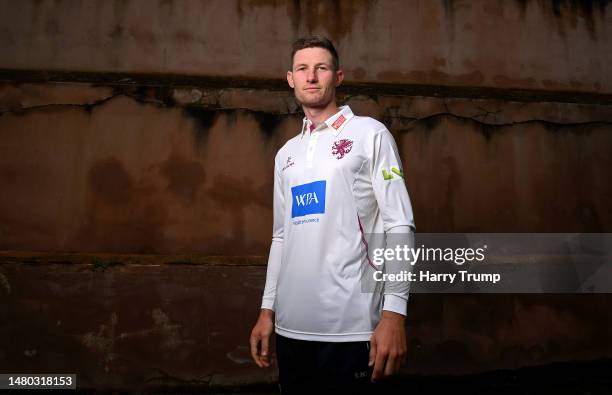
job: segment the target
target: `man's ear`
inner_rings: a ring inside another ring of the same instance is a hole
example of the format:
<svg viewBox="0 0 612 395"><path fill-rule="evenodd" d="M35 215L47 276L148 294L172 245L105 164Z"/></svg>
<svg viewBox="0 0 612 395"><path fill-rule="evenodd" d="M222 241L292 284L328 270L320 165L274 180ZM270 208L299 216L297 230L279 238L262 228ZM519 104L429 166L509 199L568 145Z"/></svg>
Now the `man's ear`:
<svg viewBox="0 0 612 395"><path fill-rule="evenodd" d="M344 73L342 69L340 69L336 71L336 87L340 85L343 82L344 78Z"/></svg>
<svg viewBox="0 0 612 395"><path fill-rule="evenodd" d="M291 88L295 88L293 78L292 72L291 71L287 71L287 81L288 83Z"/></svg>

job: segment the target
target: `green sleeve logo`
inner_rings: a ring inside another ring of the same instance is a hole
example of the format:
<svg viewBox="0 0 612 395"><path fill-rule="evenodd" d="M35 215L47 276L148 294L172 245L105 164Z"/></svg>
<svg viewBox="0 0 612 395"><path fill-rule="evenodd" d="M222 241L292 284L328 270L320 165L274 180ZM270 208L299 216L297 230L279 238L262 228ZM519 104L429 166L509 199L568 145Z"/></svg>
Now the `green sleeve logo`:
<svg viewBox="0 0 612 395"><path fill-rule="evenodd" d="M394 178L392 173L391 175L386 169L382 169L382 172L384 180L391 180ZM391 172L395 174L401 178L403 178L403 171L399 169L396 167L391 167Z"/></svg>

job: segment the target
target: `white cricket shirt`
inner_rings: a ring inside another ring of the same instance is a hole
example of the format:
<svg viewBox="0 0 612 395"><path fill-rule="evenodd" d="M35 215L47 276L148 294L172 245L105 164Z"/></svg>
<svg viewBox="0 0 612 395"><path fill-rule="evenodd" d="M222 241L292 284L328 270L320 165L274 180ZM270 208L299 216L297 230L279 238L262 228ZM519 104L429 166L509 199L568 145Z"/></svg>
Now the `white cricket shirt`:
<svg viewBox="0 0 612 395"><path fill-rule="evenodd" d="M398 226L414 228L413 214L409 197L403 178L401 162L393 136L383 124L370 117L355 116L348 106L342 106L339 111L311 132L311 122L305 117L301 133L287 142L278 152L275 158L273 239L262 306L276 311L275 329L278 334L295 339L338 342L355 341L368 341L381 316L382 300L380 293L362 292L360 280L362 265L371 264L367 244L367 234L387 232ZM407 294L402 296L385 294L384 309L405 313Z"/></svg>

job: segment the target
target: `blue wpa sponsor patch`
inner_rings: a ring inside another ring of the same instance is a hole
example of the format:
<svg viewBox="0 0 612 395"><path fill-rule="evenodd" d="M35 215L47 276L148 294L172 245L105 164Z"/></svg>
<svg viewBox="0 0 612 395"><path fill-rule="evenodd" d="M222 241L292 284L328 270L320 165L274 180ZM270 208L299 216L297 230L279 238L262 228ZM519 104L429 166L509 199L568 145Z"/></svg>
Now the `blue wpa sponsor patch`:
<svg viewBox="0 0 612 395"><path fill-rule="evenodd" d="M292 202L292 218L308 215L310 214L325 213L326 180L322 180L296 186L291 188L293 201Z"/></svg>

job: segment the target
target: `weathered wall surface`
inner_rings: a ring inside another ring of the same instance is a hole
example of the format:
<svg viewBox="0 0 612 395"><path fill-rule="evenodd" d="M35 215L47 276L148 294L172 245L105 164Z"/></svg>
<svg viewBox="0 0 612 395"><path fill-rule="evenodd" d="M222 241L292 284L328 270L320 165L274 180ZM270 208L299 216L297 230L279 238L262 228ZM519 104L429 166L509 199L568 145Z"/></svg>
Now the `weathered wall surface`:
<svg viewBox="0 0 612 395"><path fill-rule="evenodd" d="M5 109L0 121L1 172L3 192L0 198L0 249L36 250L230 254L266 254L270 239L271 219L272 167L274 154L301 126L290 91L178 88L164 93L157 87L142 95L80 84L6 84L0 86L0 105ZM599 232L612 230L611 186L605 173L612 167L611 106L561 103L522 103L484 99L436 98L375 95L346 95L341 98L358 113L382 119L394 133L401 153L419 232Z"/></svg>
<svg viewBox="0 0 612 395"><path fill-rule="evenodd" d="M115 72L144 72L276 79L286 71L288 63L287 50L295 37L313 31L328 35L337 42L349 81L538 89L612 93L612 72L608 66L612 61L612 13L606 11L607 1L520 0L502 1L425 0L293 1L253 1L249 0L181 1L13 1L5 0L0 3L0 45L3 49L0 68Z"/></svg>
<svg viewBox="0 0 612 395"><path fill-rule="evenodd" d="M247 337L258 310L271 231L272 167L274 154L300 127L300 111L283 80L290 41L308 31L330 35L337 43L349 78L339 97L359 114L375 116L389 126L400 149L419 232L610 232L612 228L612 187L607 178L612 164L612 122L611 15L606 1L416 1L412 2L148 1L0 1L0 251L0 371L43 372L55 368L76 372L88 388L139 388L169 385L209 391L210 387L272 382L276 371L260 372L248 358ZM460 374L551 363L611 357L609 297L600 295L506 296L412 295L409 320L410 354L406 374Z"/></svg>
<svg viewBox="0 0 612 395"><path fill-rule="evenodd" d="M261 386L273 392L277 369L259 370L250 359L248 336L257 315L265 267L166 263L158 265L138 257L130 264L45 264L30 260L28 265L2 255L2 269L11 280L11 293L7 295L0 285L2 314L7 323L0 325L0 369L4 372L76 372L80 388L139 390L150 389L189 390L201 393ZM612 353L610 297L606 295L431 295L411 295L407 328L409 347L408 361L401 372L407 380L398 382L396 388L404 393L414 391L419 379L434 376L424 383L423 393L441 393L431 390L437 386L446 391L464 389L467 394L484 383L481 379L472 384L456 379L446 382L443 375L464 375L503 369L540 366L562 361L572 361L565 376L558 377L561 370L557 365L552 376L514 371L493 381L486 392L518 393L539 383L549 391L580 393L595 389L609 388L609 368L593 367L583 362L609 357Z"/></svg>
<svg viewBox="0 0 612 395"><path fill-rule="evenodd" d="M276 371L259 371L248 358L247 338L257 313L265 276L265 257L270 240L271 218L272 164L275 151L299 128L300 120L290 93L264 90L202 88L150 89L134 93L130 88L89 86L85 84L5 84L0 89L4 114L0 118L0 173L3 189L0 199L1 249L158 254L145 263L142 256L67 255L33 260L29 253L7 252L0 260L0 307L5 313L0 328L0 371L48 372L51 367L77 373L82 387L130 389L180 388L200 391L255 388L273 389ZM469 232L600 232L612 228L611 188L606 176L611 160L610 106L572 103L524 103L486 99L345 95L341 98L357 112L383 119L397 137L419 230L426 232L464 231ZM409 305L409 360L404 375L465 374L569 361L573 383L591 382L579 375L592 370L579 361L611 357L609 299L604 295L527 296L473 295L413 295Z"/></svg>

